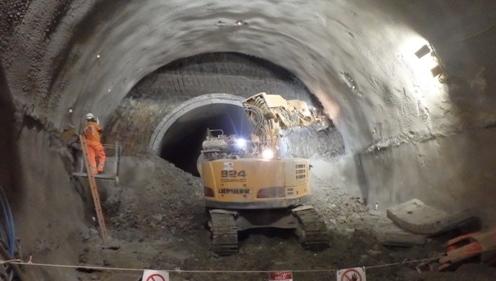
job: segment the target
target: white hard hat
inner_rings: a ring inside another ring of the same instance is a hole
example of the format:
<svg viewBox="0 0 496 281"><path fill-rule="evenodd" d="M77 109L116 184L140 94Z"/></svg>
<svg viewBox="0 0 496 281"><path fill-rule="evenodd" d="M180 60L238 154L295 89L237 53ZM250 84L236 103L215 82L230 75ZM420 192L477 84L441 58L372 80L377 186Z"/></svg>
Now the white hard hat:
<svg viewBox="0 0 496 281"><path fill-rule="evenodd" d="M87 113L86 116L86 120L89 120L96 119L95 115L91 113Z"/></svg>

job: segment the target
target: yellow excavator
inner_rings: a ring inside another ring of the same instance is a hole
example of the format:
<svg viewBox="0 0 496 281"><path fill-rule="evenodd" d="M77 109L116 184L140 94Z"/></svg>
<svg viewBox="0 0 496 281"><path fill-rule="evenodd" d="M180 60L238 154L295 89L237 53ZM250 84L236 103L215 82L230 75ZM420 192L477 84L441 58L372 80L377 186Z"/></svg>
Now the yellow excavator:
<svg viewBox="0 0 496 281"><path fill-rule="evenodd" d="M226 135L220 130L208 130L206 138L202 144L202 152L199 159L198 167L204 186L204 194L209 217L208 225L211 233L213 251L220 255L229 255L238 252L238 232L255 228L272 228L293 229L303 246L308 249L317 250L328 247L328 241L325 224L312 206L305 204L311 193L309 183L310 164L307 159L283 157L279 147L282 134L289 128L315 126L319 129L326 128L328 119L318 113L316 109L299 100L287 100L280 96L259 93L244 100L243 106L248 117L252 124L252 132L249 139Z"/></svg>

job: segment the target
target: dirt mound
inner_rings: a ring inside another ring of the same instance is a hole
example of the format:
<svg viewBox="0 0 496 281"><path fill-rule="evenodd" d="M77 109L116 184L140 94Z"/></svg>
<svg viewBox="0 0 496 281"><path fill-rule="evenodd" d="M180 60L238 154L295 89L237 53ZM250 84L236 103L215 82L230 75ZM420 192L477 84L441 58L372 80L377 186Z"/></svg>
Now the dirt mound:
<svg viewBox="0 0 496 281"><path fill-rule="evenodd" d="M168 162L154 155L144 155L135 157L124 157L121 161L121 184L117 187L106 187L110 195L106 201L105 206L110 217L110 223L116 238L127 239L158 239L170 236L179 236L194 229L202 228L205 220L205 211L203 201L203 188L199 179L177 168Z"/></svg>

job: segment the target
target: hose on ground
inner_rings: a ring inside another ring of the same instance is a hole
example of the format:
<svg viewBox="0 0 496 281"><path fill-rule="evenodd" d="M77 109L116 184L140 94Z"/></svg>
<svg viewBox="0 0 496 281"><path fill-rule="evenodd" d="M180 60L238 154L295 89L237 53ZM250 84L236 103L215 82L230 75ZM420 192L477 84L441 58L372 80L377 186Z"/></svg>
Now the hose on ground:
<svg viewBox="0 0 496 281"><path fill-rule="evenodd" d="M7 251L11 258L15 257L16 249L16 243L15 224L12 212L5 192L2 186L0 186L0 204L1 210L3 214L3 219L1 227L4 234L5 234L4 241L3 241L7 249Z"/></svg>

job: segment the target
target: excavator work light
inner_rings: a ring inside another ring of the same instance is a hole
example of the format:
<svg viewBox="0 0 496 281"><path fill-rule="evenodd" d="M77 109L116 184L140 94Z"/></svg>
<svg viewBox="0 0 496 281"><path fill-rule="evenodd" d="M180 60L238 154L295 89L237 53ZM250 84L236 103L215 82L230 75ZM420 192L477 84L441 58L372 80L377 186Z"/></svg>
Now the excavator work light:
<svg viewBox="0 0 496 281"><path fill-rule="evenodd" d="M238 138L235 140L235 144L238 149L245 150L247 146L247 140L243 138Z"/></svg>
<svg viewBox="0 0 496 281"><path fill-rule="evenodd" d="M274 153L272 149L267 148L263 150L262 154L262 158L266 160L270 160L274 158Z"/></svg>

